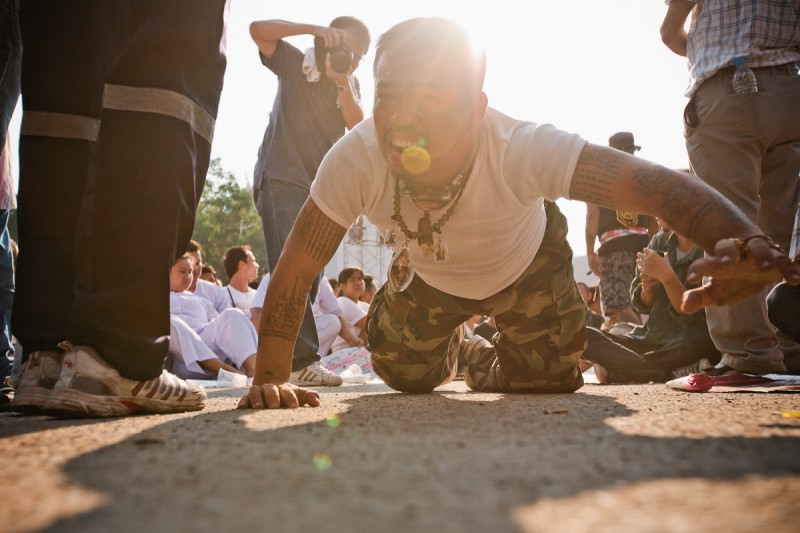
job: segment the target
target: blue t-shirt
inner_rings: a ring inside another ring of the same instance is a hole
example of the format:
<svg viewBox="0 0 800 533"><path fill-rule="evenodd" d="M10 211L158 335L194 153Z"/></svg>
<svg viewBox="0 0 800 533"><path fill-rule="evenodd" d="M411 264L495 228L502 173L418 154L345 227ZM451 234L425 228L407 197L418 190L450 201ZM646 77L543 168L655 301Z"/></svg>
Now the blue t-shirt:
<svg viewBox="0 0 800 533"><path fill-rule="evenodd" d="M345 132L345 124L340 110L337 106L338 93L335 83L323 75L318 82L308 82L302 70L304 54L297 48L283 41L279 41L270 60L260 54L262 63L278 76L278 88L270 118L259 153L254 173L254 187L259 188L262 179L292 183L309 189L321 161L330 148ZM355 91L358 96L358 82L354 80Z"/></svg>

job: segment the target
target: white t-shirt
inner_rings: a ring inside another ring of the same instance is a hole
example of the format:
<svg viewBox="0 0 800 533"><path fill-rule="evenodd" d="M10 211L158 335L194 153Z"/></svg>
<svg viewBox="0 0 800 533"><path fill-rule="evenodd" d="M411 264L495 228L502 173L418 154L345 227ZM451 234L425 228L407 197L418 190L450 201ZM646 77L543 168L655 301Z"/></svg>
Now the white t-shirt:
<svg viewBox="0 0 800 533"><path fill-rule="evenodd" d="M247 292L241 292L229 285L224 288L227 293L228 293L229 303L228 307L234 307L242 310L247 317L251 317L251 312L250 310L253 305L254 299L257 291L249 287L248 288Z"/></svg>
<svg viewBox="0 0 800 533"><path fill-rule="evenodd" d="M170 314L175 315L182 319L191 329L198 333L204 329L210 321L217 317L219 313L215 310L210 302L204 298L187 291L183 292L178 292L170 291Z"/></svg>
<svg viewBox="0 0 800 533"><path fill-rule="evenodd" d="M576 135L557 130L554 126L515 120L489 107L482 123L476 160L462 197L452 216L442 227L442 237L449 249L449 261L438 262L422 253L416 240L409 242L418 276L431 286L452 295L474 299L484 299L498 292L516 280L532 261L542 241L546 223L543 199L567 198L573 172L586 141ZM348 227L363 213L385 234L391 224L395 178L388 174L387 165L380 152L372 117L362 122L336 143L324 158L311 188L311 197L322 212L342 227ZM401 196L401 213L408 226L414 229L423 214L410 200ZM432 222L438 222L446 208L431 213ZM397 246L402 245L406 239L397 229Z"/></svg>
<svg viewBox="0 0 800 533"><path fill-rule="evenodd" d="M313 313L315 317L324 314L330 314L338 317L343 316L343 313L340 304L331 287L329 282L324 278L320 280L317 296L312 306Z"/></svg>
<svg viewBox="0 0 800 533"><path fill-rule="evenodd" d="M270 278L270 273L268 273L263 276L255 293L252 302L252 308L263 308L264 298L265 300L266 293Z"/></svg>
<svg viewBox="0 0 800 533"><path fill-rule="evenodd" d="M202 279L198 279L194 293L196 295L204 298L211 302L216 311L220 313L224 310L230 307L230 301L227 292L224 288L220 286Z"/></svg>
<svg viewBox="0 0 800 533"><path fill-rule="evenodd" d="M352 329L353 333L357 338L363 329L354 325L367 315L367 311L362 306L357 303L345 296L340 296L337 299L346 322ZM337 336L331 347L331 351L337 351L351 346L341 336Z"/></svg>

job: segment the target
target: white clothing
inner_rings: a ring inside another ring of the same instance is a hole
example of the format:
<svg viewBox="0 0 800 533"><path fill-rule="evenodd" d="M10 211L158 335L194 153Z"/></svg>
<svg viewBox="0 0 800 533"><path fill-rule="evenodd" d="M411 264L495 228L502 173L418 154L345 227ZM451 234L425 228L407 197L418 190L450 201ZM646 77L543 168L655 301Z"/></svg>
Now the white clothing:
<svg viewBox="0 0 800 533"><path fill-rule="evenodd" d="M263 276L260 282L255 294L253 298L252 308L263 308L263 303L265 299L267 289L269 282L270 276L269 272Z"/></svg>
<svg viewBox="0 0 800 533"><path fill-rule="evenodd" d="M543 200L554 200L560 197L568 198L572 175L586 141L576 135L557 130L554 126L518 121L489 107L482 122L474 167L459 203L452 216L442 227L442 237L448 247L450 260L439 262L424 255L415 240L409 242L417 274L428 284L449 294L472 299L483 299L498 292L515 281L530 264L542 241L546 222ZM360 214L365 214L385 235L391 224L395 178L388 174L387 165L381 154L373 119L363 121L335 144L324 158L311 188L311 197L322 212L342 227L348 228ZM407 225L414 230L423 213L406 198L401 196L401 214ZM431 213L432 222L438 222L446 208ZM397 232L398 247L406 241L398 227Z"/></svg>
<svg viewBox="0 0 800 533"><path fill-rule="evenodd" d="M229 285L223 289L227 292L228 300L228 307L231 307L239 309L249 318L251 317L251 311L256 293L256 290L249 287L248 288L247 292L242 292Z"/></svg>
<svg viewBox="0 0 800 533"><path fill-rule="evenodd" d="M341 327L341 322L339 318L343 316L343 312L330 284L324 277L320 281L316 299L313 303L312 307L319 343L319 355L324 356L329 354L333 343L339 334Z"/></svg>
<svg viewBox="0 0 800 533"><path fill-rule="evenodd" d="M315 83L319 81L321 77L321 74L316 65L316 57L315 48L312 47L305 50L302 66L302 71L305 75L308 82Z"/></svg>
<svg viewBox="0 0 800 533"><path fill-rule="evenodd" d="M203 343L222 361L242 370L243 362L257 351L257 333L249 318L239 309L229 308L220 313L216 312L208 301L189 292L170 292L170 315L178 318L199 336ZM196 339L192 339L177 327L179 333L174 351L181 355L185 367L190 371L198 370L191 364L209 358L200 356L205 352L196 346Z"/></svg>
<svg viewBox="0 0 800 533"><path fill-rule="evenodd" d="M313 313L315 317L319 315L328 314L332 314L338 317L343 315L341 307L337 298L329 282L324 278L320 281L316 299L315 299L312 306Z"/></svg>
<svg viewBox="0 0 800 533"><path fill-rule="evenodd" d="M217 358L216 354L205 344L201 338L186 322L176 315L170 315L170 333L169 350L175 355L171 372L184 379L203 379L212 378L211 373L205 370L199 365L199 361Z"/></svg>
<svg viewBox="0 0 800 533"><path fill-rule="evenodd" d="M188 291L180 292L170 291L170 314L179 316L191 328L198 333L203 330L208 323L219 315L212 305L209 301Z"/></svg>
<svg viewBox="0 0 800 533"><path fill-rule="evenodd" d="M345 296L341 296L337 298L344 316L346 323L352 328L353 332L357 338L363 329L354 325L367 315L367 311L359 304L364 302L356 302ZM337 336L330 349L334 352L350 347L348 342L340 336Z"/></svg>
<svg viewBox="0 0 800 533"><path fill-rule="evenodd" d="M209 282L198 278L194 294L200 296L210 301L217 312L221 312L230 306L230 302L227 293L224 288L214 283Z"/></svg>
<svg viewBox="0 0 800 533"><path fill-rule="evenodd" d="M315 315L314 319L319 341L319 354L324 357L331 352L332 344L338 337L341 327L341 323L338 316L331 314L323 314L321 315Z"/></svg>

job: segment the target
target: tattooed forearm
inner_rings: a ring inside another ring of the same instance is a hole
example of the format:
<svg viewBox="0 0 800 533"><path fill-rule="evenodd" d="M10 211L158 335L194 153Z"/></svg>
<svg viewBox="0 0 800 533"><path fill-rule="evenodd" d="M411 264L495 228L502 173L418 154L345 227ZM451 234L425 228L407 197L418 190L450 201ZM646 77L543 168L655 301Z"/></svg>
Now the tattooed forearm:
<svg viewBox="0 0 800 533"><path fill-rule="evenodd" d="M674 229L700 245L709 246L724 236L729 236L730 231L738 231L748 224L741 213L737 212L733 205L710 187L695 177L655 165L651 165L634 169L632 173L633 182L638 189L650 199L651 210L655 215L669 223Z"/></svg>
<svg viewBox="0 0 800 533"><path fill-rule="evenodd" d="M708 251L713 250L714 244L722 238L736 237L740 238L754 234L758 229L723 196L696 177L630 156L612 149L589 144L582 151L571 182L570 198L618 210L653 215L668 223L671 227ZM589 218L587 213L587 249L590 236L588 228Z"/></svg>
<svg viewBox="0 0 800 533"><path fill-rule="evenodd" d="M259 336L275 337L295 342L305 310L308 293L301 290L296 279L294 285L276 296L276 300L264 308L259 329Z"/></svg>
<svg viewBox="0 0 800 533"><path fill-rule="evenodd" d="M328 262L335 252L344 235L346 230L327 217L310 199L303 208L296 222L292 232L293 236L297 238L304 252L314 259L322 263Z"/></svg>

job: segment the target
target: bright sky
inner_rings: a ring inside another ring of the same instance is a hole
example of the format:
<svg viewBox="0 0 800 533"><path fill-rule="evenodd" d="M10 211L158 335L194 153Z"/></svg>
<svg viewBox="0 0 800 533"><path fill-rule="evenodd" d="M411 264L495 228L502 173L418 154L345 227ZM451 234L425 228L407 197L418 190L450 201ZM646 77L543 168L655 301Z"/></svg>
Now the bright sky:
<svg viewBox="0 0 800 533"><path fill-rule="evenodd" d="M643 147L636 155L673 168L687 168L681 116L687 100L683 95L688 79L685 59L672 54L660 41L659 28L667 7L662 0L573 0L520 2L507 0L468 2L461 0L407 0L398 4L363 0L269 2L260 0L232 0L228 25L228 64L212 154L221 158L224 167L251 183L252 173L277 87L275 75L259 63L256 46L249 37L248 26L252 20L277 19L326 25L339 14L360 17L369 27L374 39L397 22L419 16L442 16L460 22L482 43L487 53L486 91L490 105L511 116L540 123L551 123L564 130L577 133L591 142L607 145L608 137L616 131L633 131L636 143ZM586 253L583 234L585 209L581 202L558 201L569 218L571 243L578 256ZM356 74L361 83L365 113L370 116L373 99L373 46ZM313 45L310 35L288 39L302 50Z"/></svg>

